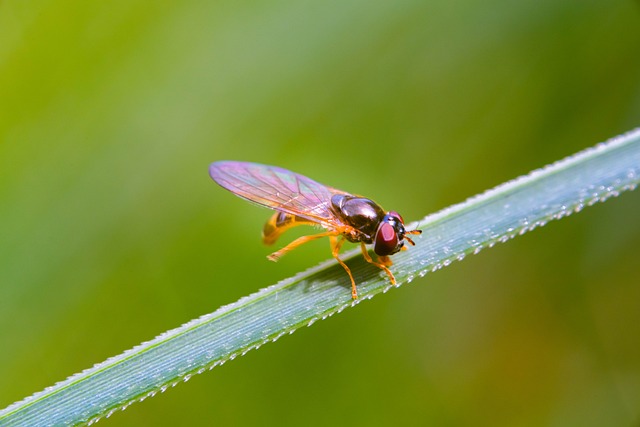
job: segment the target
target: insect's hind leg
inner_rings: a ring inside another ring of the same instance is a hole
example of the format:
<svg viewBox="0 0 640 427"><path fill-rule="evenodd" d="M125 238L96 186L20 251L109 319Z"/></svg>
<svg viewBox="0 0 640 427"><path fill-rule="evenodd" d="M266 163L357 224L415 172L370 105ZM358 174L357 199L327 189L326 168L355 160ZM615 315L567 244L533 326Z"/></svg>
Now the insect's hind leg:
<svg viewBox="0 0 640 427"><path fill-rule="evenodd" d="M361 248L363 256L367 262L372 264L385 271L389 278L392 285L396 286L396 280L393 274L386 265L374 261L369 254L366 247L364 243L361 242ZM386 256L383 261L388 262L391 266L391 261Z"/></svg>
<svg viewBox="0 0 640 427"><path fill-rule="evenodd" d="M307 236L302 236L296 239L284 247L277 251L267 256L270 261L276 261L285 254L295 248L307 242L320 238L330 236L334 237L338 234L335 231L331 231Z"/></svg>
<svg viewBox="0 0 640 427"><path fill-rule="evenodd" d="M330 237L330 242L333 256L340 264L345 270L349 276L351 281L352 289L352 299L358 299L357 293L357 289L355 281L351 272L349 268L339 257L339 252L344 242L344 238L338 240L336 233Z"/></svg>

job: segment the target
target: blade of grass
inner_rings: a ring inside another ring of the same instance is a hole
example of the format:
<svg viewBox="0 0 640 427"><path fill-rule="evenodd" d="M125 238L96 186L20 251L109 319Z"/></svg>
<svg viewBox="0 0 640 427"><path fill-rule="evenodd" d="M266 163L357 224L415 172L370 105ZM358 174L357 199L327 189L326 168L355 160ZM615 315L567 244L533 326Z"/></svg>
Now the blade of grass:
<svg viewBox="0 0 640 427"><path fill-rule="evenodd" d="M333 259L170 331L14 404L0 411L0 425L50 425L92 423L136 401L140 401L208 369L218 366L266 343L339 312L390 288L386 275L363 260L357 249L344 255L358 284L360 299L353 302L350 297L349 281L342 268ZM400 285L493 245L529 231L553 219L558 219L625 191L634 189L640 180L640 130L636 130L503 185L423 219L419 224L424 233L415 239L417 245L395 256L393 270Z"/></svg>

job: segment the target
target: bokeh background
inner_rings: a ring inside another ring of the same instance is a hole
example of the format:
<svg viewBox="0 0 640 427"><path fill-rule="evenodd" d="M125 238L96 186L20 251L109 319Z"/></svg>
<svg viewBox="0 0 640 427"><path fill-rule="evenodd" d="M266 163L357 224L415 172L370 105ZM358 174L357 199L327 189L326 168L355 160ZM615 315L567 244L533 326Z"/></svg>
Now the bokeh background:
<svg viewBox="0 0 640 427"><path fill-rule="evenodd" d="M207 175L208 163L226 158L280 165L339 188L369 196L410 221L640 125L640 3L632 0L342 1L149 1L7 0L0 6L0 408L152 337L329 258L328 242L312 242L275 264L266 260L259 232L270 212L245 203L216 186ZM363 425L640 426L640 193L635 191L484 252L269 345L100 422L107 426L172 425Z"/></svg>

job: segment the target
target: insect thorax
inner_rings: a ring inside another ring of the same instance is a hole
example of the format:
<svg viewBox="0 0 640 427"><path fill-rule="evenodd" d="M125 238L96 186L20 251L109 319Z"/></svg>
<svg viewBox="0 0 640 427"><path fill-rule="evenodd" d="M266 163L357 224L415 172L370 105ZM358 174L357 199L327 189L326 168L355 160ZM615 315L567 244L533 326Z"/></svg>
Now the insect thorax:
<svg viewBox="0 0 640 427"><path fill-rule="evenodd" d="M350 242L363 242L368 244L372 243L379 224L384 216L384 212L382 208L370 199L354 196L337 194L331 197L331 209L343 223L352 227L357 231L354 233L346 233L345 236Z"/></svg>

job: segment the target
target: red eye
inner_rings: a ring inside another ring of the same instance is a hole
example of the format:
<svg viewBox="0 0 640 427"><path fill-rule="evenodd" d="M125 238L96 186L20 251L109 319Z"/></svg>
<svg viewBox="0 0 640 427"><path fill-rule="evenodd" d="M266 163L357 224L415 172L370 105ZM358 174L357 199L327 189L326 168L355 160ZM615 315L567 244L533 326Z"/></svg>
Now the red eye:
<svg viewBox="0 0 640 427"><path fill-rule="evenodd" d="M379 227L376 236L374 244L374 250L376 254L381 256L390 255L398 251L398 237L395 229L389 222L383 221Z"/></svg>

